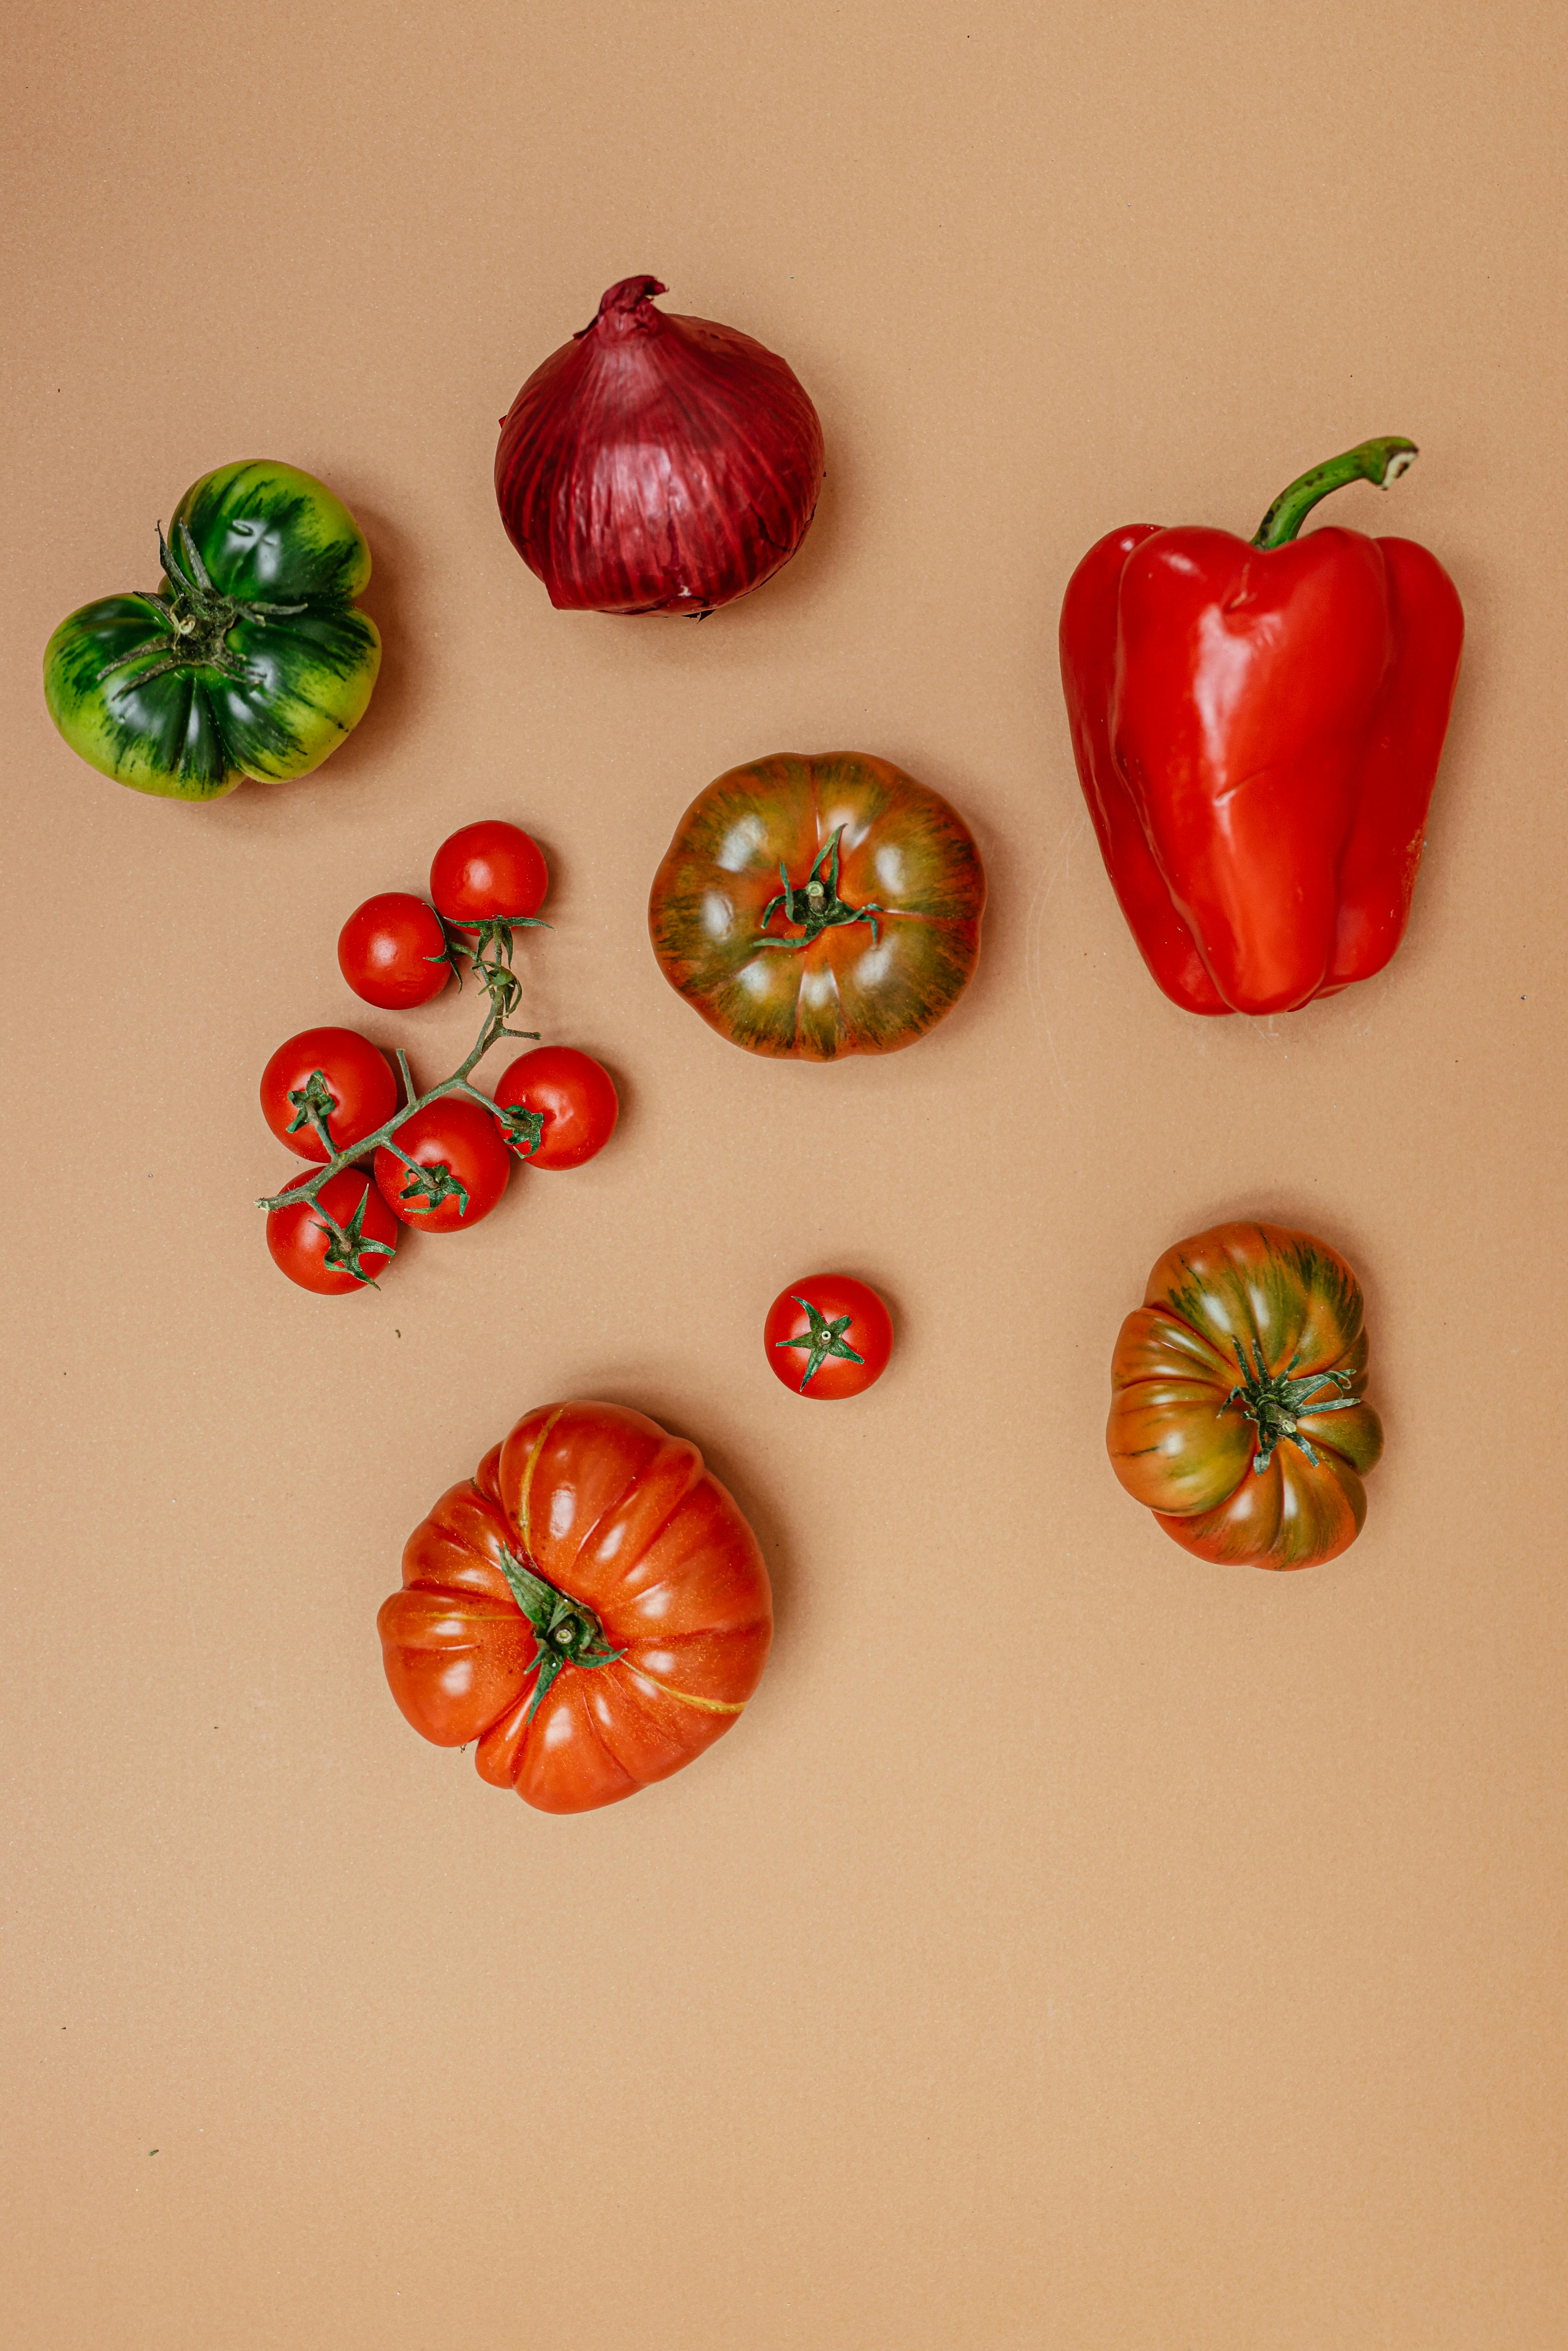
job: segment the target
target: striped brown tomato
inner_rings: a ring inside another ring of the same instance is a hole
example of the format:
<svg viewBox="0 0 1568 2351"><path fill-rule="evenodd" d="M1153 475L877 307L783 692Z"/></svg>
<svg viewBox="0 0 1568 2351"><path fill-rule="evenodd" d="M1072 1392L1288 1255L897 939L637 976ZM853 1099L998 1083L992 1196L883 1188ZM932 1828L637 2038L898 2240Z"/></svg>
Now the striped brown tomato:
<svg viewBox="0 0 1568 2351"><path fill-rule="evenodd" d="M389 1687L406 1719L429 1741L449 1747L476 1742L479 1775L546 1812L577 1813L612 1803L681 1769L734 1726L760 1679L773 1628L768 1577L755 1537L732 1498L706 1468L697 1448L631 1409L594 1402L568 1402L530 1411L468 1479L447 1491L410 1537L402 1559L402 1588L384 1603L378 1620Z"/></svg>
<svg viewBox="0 0 1568 2351"><path fill-rule="evenodd" d="M1169 1249L1151 1272L1143 1306L1127 1317L1114 1349L1107 1444L1114 1474L1176 1541L1206 1561L1297 1569L1333 1558L1354 1542L1366 1517L1364 1476L1379 1459L1384 1437L1377 1414L1364 1400L1368 1349L1360 1285L1347 1263L1328 1245L1307 1235L1262 1223L1233 1223L1208 1231Z"/></svg>
<svg viewBox="0 0 1568 2351"><path fill-rule="evenodd" d="M894 1050L914 1042L951 1010L977 966L987 884L978 852L964 819L938 794L882 758L849 753L814 758L782 754L727 772L707 787L686 811L654 879L648 918L655 954L668 981L719 1034L756 1053L817 1060Z"/></svg>

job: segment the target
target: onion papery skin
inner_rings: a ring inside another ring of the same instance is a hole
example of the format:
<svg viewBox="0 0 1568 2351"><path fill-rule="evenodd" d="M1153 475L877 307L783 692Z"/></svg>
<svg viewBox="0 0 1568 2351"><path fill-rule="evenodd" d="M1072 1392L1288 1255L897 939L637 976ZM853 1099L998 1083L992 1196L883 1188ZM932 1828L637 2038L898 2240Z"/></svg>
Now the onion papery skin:
<svg viewBox="0 0 1568 2351"><path fill-rule="evenodd" d="M651 298L666 290L653 277L626 278L606 291L594 321L543 363L525 383L503 423L495 474L497 498L507 536L559 610L705 615L769 579L796 552L813 517L825 473L821 427L812 402L786 362L744 334L709 321L659 312Z"/></svg>

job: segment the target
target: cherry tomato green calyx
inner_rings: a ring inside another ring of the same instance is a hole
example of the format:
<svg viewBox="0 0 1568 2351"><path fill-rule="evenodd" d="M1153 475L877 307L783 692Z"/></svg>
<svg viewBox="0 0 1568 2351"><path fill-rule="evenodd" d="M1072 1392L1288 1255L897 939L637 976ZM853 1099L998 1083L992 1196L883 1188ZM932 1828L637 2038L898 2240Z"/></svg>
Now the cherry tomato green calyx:
<svg viewBox="0 0 1568 2351"><path fill-rule="evenodd" d="M764 1348L770 1369L784 1384L812 1400L838 1400L864 1392L881 1375L890 1358L893 1336L891 1320L883 1300L867 1285L843 1275L821 1274L793 1283L775 1300L764 1322Z"/></svg>
<svg viewBox="0 0 1568 2351"><path fill-rule="evenodd" d="M324 1163L369 1137L396 1113L397 1085L385 1057L359 1032L340 1027L322 1027L298 1033L277 1049L266 1064L260 1085L261 1108L271 1132L300 1157Z"/></svg>
<svg viewBox="0 0 1568 2351"><path fill-rule="evenodd" d="M548 1171L577 1168L597 1155L612 1135L619 1116L619 1101L610 1074L589 1055L570 1047L542 1046L516 1059L502 1074L495 1092L497 1118L508 1144L528 1165Z"/></svg>
<svg viewBox="0 0 1568 2351"><path fill-rule="evenodd" d="M315 1199L289 1200L287 1196L311 1180L308 1172L296 1176L285 1189L285 1204L272 1209L267 1218L267 1243L274 1262L297 1286L320 1295L338 1296L378 1286L374 1275L396 1251L397 1224L378 1193L361 1171L345 1167L322 1185Z"/></svg>

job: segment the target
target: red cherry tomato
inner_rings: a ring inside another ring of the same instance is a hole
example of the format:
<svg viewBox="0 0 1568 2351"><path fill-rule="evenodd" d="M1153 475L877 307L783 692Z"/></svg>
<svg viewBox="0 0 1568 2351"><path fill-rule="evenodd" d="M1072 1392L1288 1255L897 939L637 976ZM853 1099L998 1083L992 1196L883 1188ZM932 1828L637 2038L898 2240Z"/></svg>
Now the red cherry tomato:
<svg viewBox="0 0 1568 2351"><path fill-rule="evenodd" d="M469 927L485 921L536 915L549 887L548 868L538 846L521 829L502 820L484 820L464 827L440 846L432 863L429 895L439 913L453 924Z"/></svg>
<svg viewBox="0 0 1568 2351"><path fill-rule="evenodd" d="M340 970L350 987L364 1000L382 1009L405 1010L432 1000L445 987L453 967L446 958L446 939L438 916L423 900L411 893L386 893L369 899L350 915L339 936L338 956Z"/></svg>
<svg viewBox="0 0 1568 2351"><path fill-rule="evenodd" d="M311 1113L313 1109L323 1117L336 1150L346 1148L376 1130L395 1113L398 1102L396 1081L381 1051L357 1032L340 1027L320 1027L290 1037L268 1060L261 1078L260 1097L264 1117L274 1134L299 1156L320 1164L329 1156Z"/></svg>
<svg viewBox="0 0 1568 2351"><path fill-rule="evenodd" d="M504 1072L494 1093L498 1111L513 1105L539 1114L538 1139L529 1148L527 1129L510 1137L511 1146L529 1166L549 1170L572 1169L585 1164L609 1141L618 1120L619 1102L612 1079L599 1063L581 1051L567 1047L540 1047L516 1059Z"/></svg>
<svg viewBox="0 0 1568 2351"><path fill-rule="evenodd" d="M276 1264L293 1281L307 1290L328 1296L348 1295L376 1280L396 1248L397 1221L363 1174L345 1167L323 1185L315 1206L307 1202L269 1211L266 1229L267 1247ZM350 1246L346 1250L323 1218L321 1209L340 1227ZM285 1189L291 1192L310 1180L308 1172L293 1178ZM358 1255L362 1279L352 1271L353 1256Z"/></svg>
<svg viewBox="0 0 1568 2351"><path fill-rule="evenodd" d="M826 1273L793 1283L775 1300L765 1321L764 1339L767 1360L780 1382L812 1399L835 1400L861 1394L879 1377L890 1357L893 1334L888 1311L874 1290L849 1277Z"/></svg>
<svg viewBox="0 0 1568 2351"><path fill-rule="evenodd" d="M397 1217L418 1230L438 1233L469 1229L491 1212L506 1191L511 1161L492 1113L461 1098L445 1097L425 1106L399 1127L393 1138L399 1149L427 1173L423 1186L407 1165L384 1145L376 1154L373 1176L382 1196Z"/></svg>

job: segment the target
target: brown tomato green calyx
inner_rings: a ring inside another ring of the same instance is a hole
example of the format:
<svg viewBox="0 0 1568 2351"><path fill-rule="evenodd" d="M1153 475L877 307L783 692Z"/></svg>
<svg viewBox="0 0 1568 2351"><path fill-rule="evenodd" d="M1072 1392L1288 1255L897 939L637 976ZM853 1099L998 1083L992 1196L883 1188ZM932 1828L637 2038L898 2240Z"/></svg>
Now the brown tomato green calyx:
<svg viewBox="0 0 1568 2351"><path fill-rule="evenodd" d="M282 604L226 597L215 589L188 526L182 521L176 528L184 560L175 557L158 525L158 544L163 571L173 592L141 595L156 624L149 637L101 669L105 676L140 661L162 635L169 640L164 660L139 674L139 685L180 668L202 666L241 679L250 674L246 665L227 645L228 632L239 622L297 616L308 609L304 603Z"/></svg>
<svg viewBox="0 0 1568 2351"><path fill-rule="evenodd" d="M862 1364L866 1360L848 1344L843 1335L853 1318L850 1313L829 1321L811 1301L797 1293L790 1293L810 1319L807 1332L775 1343L776 1349L797 1348L808 1350L808 1358L800 1390L802 1395L830 1356Z"/></svg>
<svg viewBox="0 0 1568 2351"><path fill-rule="evenodd" d="M567 1665L595 1670L615 1661L623 1652L609 1647L598 1616L585 1604L562 1593L502 1545L500 1563L517 1604L534 1633L538 1650L537 1680L527 1717L529 1721L559 1673Z"/></svg>
<svg viewBox="0 0 1568 2351"><path fill-rule="evenodd" d="M499 1113L492 1099L468 1082L474 1068L502 1037L537 1043L540 1033L507 1028L505 1019L519 999L520 984L509 965L512 924L524 918L476 927L507 934L505 940L472 947L448 925L449 942L455 952L467 955L490 1002L475 1046L454 1073L421 1095L416 1092L405 1051L398 1048L396 1058L405 1097L402 1106L382 1126L340 1150L331 1137L328 1122L338 1104L322 1071L316 1071L287 1097L296 1110L288 1132L312 1127L329 1154L326 1162L285 1193L257 1200L264 1212L308 1202L330 1237L326 1261L369 1286L377 1286L361 1260L364 1250L392 1254L382 1244L361 1238L362 1202L348 1227L341 1226L320 1203L319 1194L334 1175L385 1148L409 1170L410 1182L400 1197L424 1200L432 1209L446 1198L461 1193L465 1209L467 1191L444 1161L422 1165L398 1146L396 1134L416 1113L440 1099L456 1095L474 1103L503 1123L508 1143L523 1155L536 1147L542 1123L537 1112Z"/></svg>
<svg viewBox="0 0 1568 2351"><path fill-rule="evenodd" d="M1354 1385L1351 1373L1331 1369L1298 1378L1290 1377L1298 1358L1293 1358L1283 1374L1269 1374L1260 1344L1253 1341L1256 1372L1249 1371L1242 1345L1237 1341L1235 1350L1244 1379L1226 1396L1227 1406L1239 1400L1241 1411L1256 1424L1259 1440L1252 1467L1256 1474L1266 1470L1280 1442L1292 1441L1315 1468L1320 1459L1309 1439L1299 1431L1299 1417L1356 1408L1362 1399L1343 1394L1316 1404L1311 1400L1331 1387L1345 1390Z"/></svg>
<svg viewBox="0 0 1568 2351"><path fill-rule="evenodd" d="M760 919L764 934L776 910L782 906L787 921L805 926L798 937L770 939L768 943L804 950L828 929L863 921L870 923L873 946L879 938L877 918L887 913L880 904L852 905L839 898L840 847L843 826L839 826L820 849L805 883L792 886L783 862L779 867L784 888L768 902Z"/></svg>
<svg viewBox="0 0 1568 2351"><path fill-rule="evenodd" d="M1307 515L1325 496L1354 480L1365 480L1385 490L1408 469L1419 453L1416 444L1403 436L1383 436L1364 443L1309 470L1288 486L1270 505L1251 543L1266 552L1294 540Z"/></svg>

